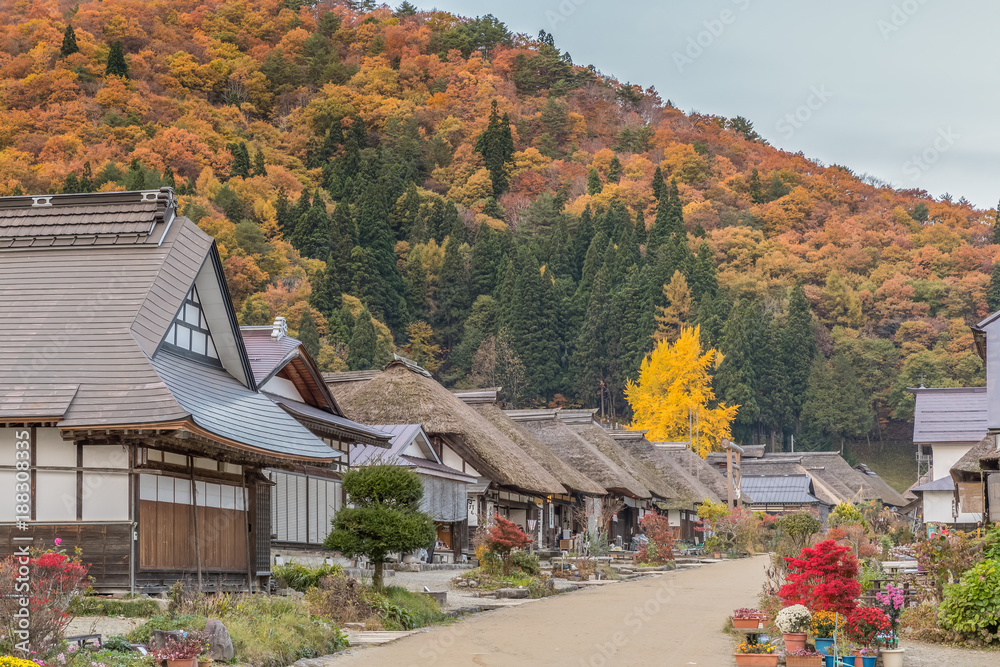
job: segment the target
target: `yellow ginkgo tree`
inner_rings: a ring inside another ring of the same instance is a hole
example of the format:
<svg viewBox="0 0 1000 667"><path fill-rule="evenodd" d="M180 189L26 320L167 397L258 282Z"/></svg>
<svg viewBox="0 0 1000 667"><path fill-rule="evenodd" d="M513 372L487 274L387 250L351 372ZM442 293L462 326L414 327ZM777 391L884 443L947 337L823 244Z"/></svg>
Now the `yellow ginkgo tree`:
<svg viewBox="0 0 1000 667"><path fill-rule="evenodd" d="M699 328L682 327L678 338L672 343L666 340L659 341L653 351L642 361L638 382L629 381L625 392L634 416L631 428L637 430L648 430L647 438L653 441L690 441L701 457L712 451L720 451L722 440L731 437L731 426L739 406L715 405L715 396L711 386L712 373L722 360L722 355L715 349L701 350Z"/></svg>

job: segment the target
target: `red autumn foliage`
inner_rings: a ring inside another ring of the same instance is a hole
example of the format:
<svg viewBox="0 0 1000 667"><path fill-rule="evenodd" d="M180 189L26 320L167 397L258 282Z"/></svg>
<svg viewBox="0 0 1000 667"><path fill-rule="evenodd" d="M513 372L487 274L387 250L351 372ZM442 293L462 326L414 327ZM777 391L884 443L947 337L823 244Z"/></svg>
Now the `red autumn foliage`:
<svg viewBox="0 0 1000 667"><path fill-rule="evenodd" d="M859 564L848 546L839 546L831 539L803 549L799 558L785 558L789 572L786 584L780 589L778 594L785 606L801 604L814 611L821 610L837 612L849 615L856 607L855 599L861 591L857 578Z"/></svg>
<svg viewBox="0 0 1000 667"><path fill-rule="evenodd" d="M849 615L845 627L845 633L853 640L870 648L876 641L879 635L886 635L892 631L892 625L888 616L878 608L872 607L859 607Z"/></svg>
<svg viewBox="0 0 1000 667"><path fill-rule="evenodd" d="M525 534L518 525L497 514L494 518L494 524L488 528L484 542L488 548L501 557L505 573L509 571L510 556L512 551L517 548L525 548L533 543L533 539Z"/></svg>
<svg viewBox="0 0 1000 667"><path fill-rule="evenodd" d="M647 513L640 521L640 525L645 535L649 541L643 544L636 553L635 560L639 563L665 563L673 560L674 528L670 526L668 516L652 513Z"/></svg>

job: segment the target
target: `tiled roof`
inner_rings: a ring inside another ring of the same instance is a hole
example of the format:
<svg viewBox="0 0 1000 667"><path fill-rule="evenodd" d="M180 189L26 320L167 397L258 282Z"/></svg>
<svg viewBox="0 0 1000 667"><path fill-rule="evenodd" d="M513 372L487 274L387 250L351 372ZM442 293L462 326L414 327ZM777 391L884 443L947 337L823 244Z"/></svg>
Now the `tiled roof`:
<svg viewBox="0 0 1000 667"><path fill-rule="evenodd" d="M811 492L812 483L810 477L804 474L792 475L748 475L744 474L741 479L741 490L751 497L753 505L814 504L820 502Z"/></svg>
<svg viewBox="0 0 1000 667"><path fill-rule="evenodd" d="M913 442L920 444L951 443L977 443L987 434L987 395L985 387L972 387L970 388L923 388L909 389L915 396Z"/></svg>

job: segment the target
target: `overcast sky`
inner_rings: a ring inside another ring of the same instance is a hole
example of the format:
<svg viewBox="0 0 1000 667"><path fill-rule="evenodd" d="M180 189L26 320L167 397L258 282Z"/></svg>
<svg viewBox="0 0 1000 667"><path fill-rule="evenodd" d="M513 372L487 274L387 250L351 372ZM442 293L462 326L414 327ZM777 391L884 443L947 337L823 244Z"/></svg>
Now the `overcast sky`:
<svg viewBox="0 0 1000 667"><path fill-rule="evenodd" d="M1000 3L983 0L839 0L831 3L808 0L571 0L435 0L436 8L471 17L493 13L513 31L535 34L542 28L552 33L559 48L570 53L577 64L589 65L622 81L654 86L663 98L685 111L747 117L772 145L830 164L842 164L858 174L869 173L902 188L921 188L936 196L949 191L957 201L962 195L981 208L992 208L1000 195L1000 184L994 176L1000 142L1000 83L995 78L1000 30Z"/></svg>

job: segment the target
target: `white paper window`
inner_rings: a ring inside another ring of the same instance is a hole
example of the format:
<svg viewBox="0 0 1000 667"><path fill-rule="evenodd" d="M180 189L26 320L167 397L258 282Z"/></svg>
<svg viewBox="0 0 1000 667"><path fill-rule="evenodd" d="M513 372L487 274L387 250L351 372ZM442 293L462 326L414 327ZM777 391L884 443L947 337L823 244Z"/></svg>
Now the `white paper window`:
<svg viewBox="0 0 1000 667"><path fill-rule="evenodd" d="M36 433L36 462L38 466L53 467L76 467L77 461L77 445L71 441L64 441L61 437L57 428L37 428Z"/></svg>
<svg viewBox="0 0 1000 667"><path fill-rule="evenodd" d="M169 452L163 452L163 461L170 464L187 466L187 458L186 456Z"/></svg>
<svg viewBox="0 0 1000 667"><path fill-rule="evenodd" d="M77 493L77 476L75 472L43 471L36 471L36 490L35 503L36 521L75 521L77 517L76 499Z"/></svg>
<svg viewBox="0 0 1000 667"><path fill-rule="evenodd" d="M231 486L223 485L221 488L221 508L231 510L236 509L236 489Z"/></svg>
<svg viewBox="0 0 1000 667"><path fill-rule="evenodd" d="M190 480L174 479L174 502L180 504L184 504L188 505L192 504L192 497L191 484Z"/></svg>
<svg viewBox="0 0 1000 667"><path fill-rule="evenodd" d="M129 479L127 474L113 473L83 473L83 503L82 520L87 521L125 521L129 519L129 505L128 501Z"/></svg>
<svg viewBox="0 0 1000 667"><path fill-rule="evenodd" d="M207 320L204 314L196 287L192 287L171 326L170 331L165 339L166 343L182 350L212 359L218 359L218 355L212 340Z"/></svg>
<svg viewBox="0 0 1000 667"><path fill-rule="evenodd" d="M11 522L15 521L15 471L2 470L0 473L0 489L4 490L0 504L0 522Z"/></svg>
<svg viewBox="0 0 1000 667"><path fill-rule="evenodd" d="M139 488L140 500L147 501L156 501L157 497L157 477L150 475L140 475Z"/></svg>
<svg viewBox="0 0 1000 667"><path fill-rule="evenodd" d="M169 477L160 477L157 481L157 501L172 503L174 502L174 479Z"/></svg>
<svg viewBox="0 0 1000 667"><path fill-rule="evenodd" d="M221 508L221 485L210 483L206 485L204 502L199 499L199 505L202 505L213 508Z"/></svg>

